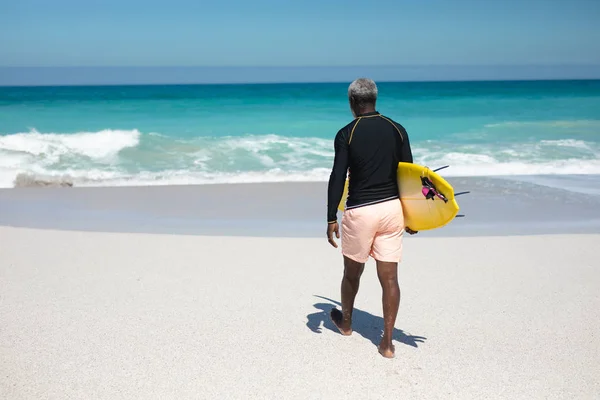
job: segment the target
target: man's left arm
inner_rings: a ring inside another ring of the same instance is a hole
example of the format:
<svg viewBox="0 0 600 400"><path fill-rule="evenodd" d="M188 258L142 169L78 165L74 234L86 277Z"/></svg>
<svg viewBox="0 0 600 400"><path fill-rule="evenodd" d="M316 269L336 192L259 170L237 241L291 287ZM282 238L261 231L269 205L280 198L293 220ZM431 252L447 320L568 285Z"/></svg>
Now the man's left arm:
<svg viewBox="0 0 600 400"><path fill-rule="evenodd" d="M332 223L337 221L337 209L342 196L347 175L348 163L348 146L343 131L339 131L335 138L334 145L335 154L334 161L328 184L327 219L327 223Z"/></svg>
<svg viewBox="0 0 600 400"><path fill-rule="evenodd" d="M334 247L338 246L333 239L334 232L339 239L339 228L337 222L337 209L342 197L347 174L348 164L348 145L343 131L339 131L335 138L334 145L335 152L334 161L328 184L327 207L327 220L328 224L327 233L329 243Z"/></svg>

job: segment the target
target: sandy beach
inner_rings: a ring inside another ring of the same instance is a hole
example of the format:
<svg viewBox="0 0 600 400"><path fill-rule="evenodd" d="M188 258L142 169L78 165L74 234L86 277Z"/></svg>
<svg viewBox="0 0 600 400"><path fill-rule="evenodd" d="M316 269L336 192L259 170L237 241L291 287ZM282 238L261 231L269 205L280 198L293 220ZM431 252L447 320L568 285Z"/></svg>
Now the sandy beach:
<svg viewBox="0 0 600 400"><path fill-rule="evenodd" d="M452 178L455 189L473 191L460 198L461 212L467 215L440 229L406 237L400 273L401 303L395 331L396 359L383 359L376 350L383 326L380 289L372 259L367 266L356 302L354 335L343 338L328 319L329 310L340 303L341 253L327 243L324 231L325 183L308 183L135 187L20 188L0 190L0 395L4 399L181 399L216 398L355 399L371 398L466 399L596 399L600 394L598 367L600 360L600 272L595 250L600 244L600 196L593 191L598 176L520 180L493 178ZM570 190L556 189L567 182Z"/></svg>
<svg viewBox="0 0 600 400"><path fill-rule="evenodd" d="M599 266L595 252L600 242L600 234L445 238L407 238L399 275L402 297L395 335L397 357L391 361L378 355L375 346L382 329L381 295L372 260L367 265L356 304L354 334L343 338L325 315L339 301L340 251L330 247L324 238L237 237L87 232L1 227L0 234L0 391L2 399L273 398L299 399L316 398L515 399L596 399L600 394L598 367L600 359L600 325Z"/></svg>

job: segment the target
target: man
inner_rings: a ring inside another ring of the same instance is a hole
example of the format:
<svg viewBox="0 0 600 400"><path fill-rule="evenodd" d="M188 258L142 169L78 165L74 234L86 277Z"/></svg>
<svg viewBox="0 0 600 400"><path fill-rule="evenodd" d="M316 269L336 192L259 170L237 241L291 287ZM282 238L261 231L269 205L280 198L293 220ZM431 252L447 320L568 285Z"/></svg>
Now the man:
<svg viewBox="0 0 600 400"><path fill-rule="evenodd" d="M333 308L330 315L332 320L343 335L352 335L352 311L361 276L369 256L376 260L377 272L383 291L384 332L378 350L384 357L393 358L395 349L391 341L400 300L400 293L397 277L397 268L401 258L403 232L416 233L405 226L396 177L398 162L413 162L407 131L399 124L375 111L378 92L375 82L369 79L361 78L351 83L348 90L349 104L355 119L337 133L334 143L335 157L329 181L327 212L328 223L327 234L329 243L334 247L338 247L332 235L340 237L337 219L337 208L342 196L347 173L349 177L349 192L342 220L342 252L344 260L344 273L341 285L341 297L342 311Z"/></svg>

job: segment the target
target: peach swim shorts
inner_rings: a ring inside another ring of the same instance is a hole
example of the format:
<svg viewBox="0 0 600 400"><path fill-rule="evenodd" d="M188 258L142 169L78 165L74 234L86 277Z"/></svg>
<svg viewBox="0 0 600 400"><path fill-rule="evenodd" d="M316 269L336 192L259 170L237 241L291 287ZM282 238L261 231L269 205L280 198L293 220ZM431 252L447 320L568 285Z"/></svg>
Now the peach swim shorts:
<svg viewBox="0 0 600 400"><path fill-rule="evenodd" d="M377 203L344 210L342 218L341 236L342 254L347 257L364 264L370 256L378 261L389 262L400 262L402 255L402 243L404 231L404 220L401 201L398 198Z"/></svg>

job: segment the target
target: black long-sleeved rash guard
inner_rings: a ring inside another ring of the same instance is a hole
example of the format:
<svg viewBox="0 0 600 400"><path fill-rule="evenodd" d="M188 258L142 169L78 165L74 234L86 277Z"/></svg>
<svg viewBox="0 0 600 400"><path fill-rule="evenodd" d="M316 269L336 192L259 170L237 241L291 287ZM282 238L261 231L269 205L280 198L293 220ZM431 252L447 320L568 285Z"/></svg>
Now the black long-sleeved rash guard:
<svg viewBox="0 0 600 400"><path fill-rule="evenodd" d="M329 223L337 221L337 209L343 193L347 172L349 177L349 191L345 209L349 209L394 199L399 197L396 175L399 162L413 162L408 135L403 126L377 112L372 112L360 115L338 132L334 142L335 155L333 167L330 175L328 187L327 218Z"/></svg>

